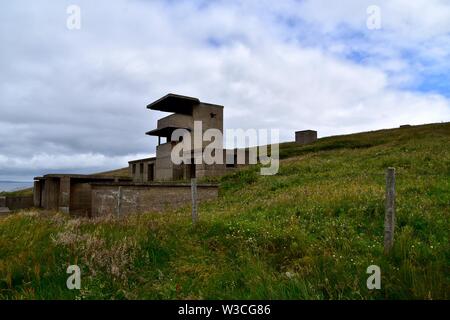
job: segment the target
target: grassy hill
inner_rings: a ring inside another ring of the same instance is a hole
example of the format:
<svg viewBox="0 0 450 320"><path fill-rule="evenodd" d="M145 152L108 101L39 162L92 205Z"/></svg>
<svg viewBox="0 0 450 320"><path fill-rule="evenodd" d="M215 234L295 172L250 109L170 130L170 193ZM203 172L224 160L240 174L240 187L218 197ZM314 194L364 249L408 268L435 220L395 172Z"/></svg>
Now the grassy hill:
<svg viewBox="0 0 450 320"><path fill-rule="evenodd" d="M94 173L94 175L112 176L115 177L128 177L129 175L129 171L128 173L129 168L127 167L109 171L97 173Z"/></svg>
<svg viewBox="0 0 450 320"><path fill-rule="evenodd" d="M162 214L150 213L119 220L108 218L93 220L70 219L59 213L28 211L0 219L0 298L8 299L89 298L110 299L134 298L141 299L444 299L450 297L450 248L449 241L450 219L450 123L445 123L324 138L306 147L287 142L281 146L282 163L277 176L259 176L257 166L221 178L220 199L199 206L200 221L195 227L191 225L189 206ZM397 224L393 252L387 256L383 254L383 237L385 170L389 165L397 169ZM81 290L69 291L66 287L66 267L77 263L82 269ZM380 265L382 275L381 290L367 290L368 265Z"/></svg>
<svg viewBox="0 0 450 320"><path fill-rule="evenodd" d="M14 191L2 191L0 192L0 196L32 196L33 194L33 188L25 188L27 189L23 189Z"/></svg>

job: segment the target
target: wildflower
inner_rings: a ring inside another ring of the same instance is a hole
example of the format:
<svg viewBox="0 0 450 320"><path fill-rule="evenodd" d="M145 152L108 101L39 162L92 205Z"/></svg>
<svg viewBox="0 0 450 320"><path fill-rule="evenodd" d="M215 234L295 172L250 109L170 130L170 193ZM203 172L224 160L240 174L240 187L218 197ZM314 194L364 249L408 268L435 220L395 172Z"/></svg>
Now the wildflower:
<svg viewBox="0 0 450 320"><path fill-rule="evenodd" d="M296 275L295 274L288 271L284 274L290 279L292 278Z"/></svg>

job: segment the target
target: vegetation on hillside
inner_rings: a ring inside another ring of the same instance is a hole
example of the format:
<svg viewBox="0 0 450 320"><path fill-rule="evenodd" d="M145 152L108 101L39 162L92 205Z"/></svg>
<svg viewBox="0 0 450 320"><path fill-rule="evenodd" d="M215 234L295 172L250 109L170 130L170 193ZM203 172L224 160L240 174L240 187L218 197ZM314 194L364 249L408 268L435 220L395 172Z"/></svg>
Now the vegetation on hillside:
<svg viewBox="0 0 450 320"><path fill-rule="evenodd" d="M124 168L117 169L109 171L97 173L94 173L94 175L110 176L115 177L128 177L129 175L129 169L128 167L124 167Z"/></svg>
<svg viewBox="0 0 450 320"><path fill-rule="evenodd" d="M192 226L189 206L168 212L134 215L119 220L109 217L94 220L70 218L60 213L28 211L0 219L0 299L48 299L52 298L99 299L448 299L450 295L450 246L449 241L450 219L450 124L446 123L325 138L305 147L290 143L281 145L281 167L277 176L259 176L257 167L251 167L221 178L220 198L199 206L199 224ZM397 174L397 221L394 248L390 255L383 255L383 240L385 168L395 166ZM66 285L66 267L75 263L82 268L81 290L67 290ZM382 273L381 290L368 290L366 269L371 265L379 265Z"/></svg>
<svg viewBox="0 0 450 320"><path fill-rule="evenodd" d="M27 189L22 189L14 191L2 191L0 192L0 196L18 197L19 196L32 196L33 194L33 188L25 188Z"/></svg>

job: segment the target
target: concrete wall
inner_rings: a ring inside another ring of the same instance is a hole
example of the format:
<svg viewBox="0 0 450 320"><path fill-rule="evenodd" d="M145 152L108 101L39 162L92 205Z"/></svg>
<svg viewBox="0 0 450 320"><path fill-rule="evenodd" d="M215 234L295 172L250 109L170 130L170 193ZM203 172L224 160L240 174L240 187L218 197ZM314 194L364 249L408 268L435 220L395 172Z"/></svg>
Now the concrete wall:
<svg viewBox="0 0 450 320"><path fill-rule="evenodd" d="M203 164L199 164L201 165L196 165L196 177L199 178L207 176L221 176L229 172L226 167L225 164L215 164L211 165Z"/></svg>
<svg viewBox="0 0 450 320"><path fill-rule="evenodd" d="M89 183L75 183L71 185L70 196L70 214L75 216L88 217L91 215L91 187Z"/></svg>
<svg viewBox="0 0 450 320"><path fill-rule="evenodd" d="M58 207L59 211L65 213L69 213L70 207L71 184L71 178L69 177L61 177L59 180L59 190Z"/></svg>
<svg viewBox="0 0 450 320"><path fill-rule="evenodd" d="M157 155L155 163L155 180L163 181L166 180L174 180L173 168L173 164L171 158L171 153L173 145L171 142L168 142L157 146L156 155Z"/></svg>
<svg viewBox="0 0 450 320"><path fill-rule="evenodd" d="M97 175L56 174L36 178L35 187L33 194L33 204L37 207L43 208L47 210L56 210L78 216L89 216L91 212L91 190L90 183L111 182L119 182L130 183L132 179L121 177L109 177Z"/></svg>
<svg viewBox="0 0 450 320"><path fill-rule="evenodd" d="M122 186L113 184L109 185L94 185L92 187L92 216L95 217L109 215L123 215L154 211L163 211L169 208L176 208L191 203L191 190L190 185L186 184L180 185L159 185L155 184L149 185L132 185ZM218 198L218 187L209 185L198 185L198 197L199 201Z"/></svg>
<svg viewBox="0 0 450 320"><path fill-rule="evenodd" d="M34 181L33 198L33 206L53 210L59 210L59 201L61 191L59 178L48 178ZM63 184L63 191L65 191L68 185ZM67 194L64 199L67 200Z"/></svg>
<svg viewBox="0 0 450 320"><path fill-rule="evenodd" d="M213 128L218 129L223 133L223 107L215 105L203 103L201 103L193 108L193 119L196 121L202 121L203 132L209 129ZM210 143L206 142L206 145Z"/></svg>
<svg viewBox="0 0 450 320"><path fill-rule="evenodd" d="M165 117L158 120L157 123L157 128L172 127L186 128L193 129L193 117L189 115L179 114L172 114L170 115Z"/></svg>
<svg viewBox="0 0 450 320"><path fill-rule="evenodd" d="M33 207L33 196L7 196L5 199L5 207L9 208L11 210L16 210L29 208ZM1 208L3 206L1 205L0 205Z"/></svg>
<svg viewBox="0 0 450 320"><path fill-rule="evenodd" d="M43 206L45 209L52 210L57 210L59 209L59 205L60 183L60 179L56 178L47 178L44 183L43 198Z"/></svg>
<svg viewBox="0 0 450 320"><path fill-rule="evenodd" d="M150 182L155 180L155 168L156 158L150 159L145 159L133 161L129 162L129 174L134 182ZM152 174L148 171L153 170Z"/></svg>
<svg viewBox="0 0 450 320"><path fill-rule="evenodd" d="M307 144L313 142L317 140L317 131L311 130L305 130L303 131L299 131L295 132L295 139L296 143L303 144Z"/></svg>

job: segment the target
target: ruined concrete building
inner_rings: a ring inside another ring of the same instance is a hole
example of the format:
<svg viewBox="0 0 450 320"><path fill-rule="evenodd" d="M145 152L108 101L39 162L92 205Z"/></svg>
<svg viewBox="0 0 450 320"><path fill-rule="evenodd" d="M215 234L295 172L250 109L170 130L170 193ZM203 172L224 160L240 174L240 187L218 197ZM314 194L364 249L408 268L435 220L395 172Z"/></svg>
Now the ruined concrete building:
<svg viewBox="0 0 450 320"><path fill-rule="evenodd" d="M201 139L201 143L191 143L187 151L183 150L183 160L179 165L173 162L171 156L173 150L178 144L189 145L186 134L203 135L207 129L214 129L220 133L220 141L223 137L223 106L202 102L196 98L173 94L169 94L147 105L150 110L172 113L158 120L156 128L145 134L159 138L155 157L129 161L128 176L123 177L103 175L50 174L35 178L33 200L34 206L68 213L72 215L93 217L110 214L119 215L149 211L160 211L189 203L191 197L189 179L222 175L248 163L257 163L250 161L250 148L225 150L220 142L216 150L223 154L223 160L218 154L221 163L207 164L202 161L194 161L195 156L201 153L212 142ZM218 185L206 184L198 184L198 200L215 199L218 195ZM296 132L296 142L303 144L317 140L317 131L307 130ZM184 134L173 140L172 133L178 129L184 129Z"/></svg>
<svg viewBox="0 0 450 320"><path fill-rule="evenodd" d="M146 134L158 137L158 145L156 149L156 157L129 161L129 177L115 177L99 175L49 174L42 177L36 177L34 184L34 206L52 210L57 210L79 216L99 216L109 214L119 215L148 211L160 211L170 207L174 207L188 203L190 199L190 185L186 183L172 183L176 180L189 180L189 178L222 175L229 169L235 168L236 164L215 164L211 165L188 163L176 165L171 161L171 153L174 146L182 141L172 141L171 137L174 130L183 128L191 132L194 128L194 121L201 121L203 133L208 129L217 129L223 132L223 106L201 102L196 98L169 94L146 106L148 109L173 113L157 121L157 128ZM198 184L198 200L217 198L218 193L217 185L205 184Z"/></svg>
<svg viewBox="0 0 450 320"><path fill-rule="evenodd" d="M92 190L93 183L105 183L118 182L123 183L132 181L126 177L111 177L99 175L60 174L48 174L41 177L35 177L33 193L34 202L34 206L80 216L89 216L91 212Z"/></svg>
<svg viewBox="0 0 450 320"><path fill-rule="evenodd" d="M221 164L214 164L208 165L203 163L199 164L194 164L194 156L192 153L190 163L183 163L179 165L174 164L171 160L171 153L176 144L180 142L171 140L173 132L177 129L183 129L193 132L194 128L194 122L199 120L202 124L202 134L209 129L216 129L223 133L223 106L219 105L202 102L196 98L172 94L168 94L152 103L147 106L148 109L157 111L170 112L171 114L158 120L157 124L157 128L146 133L148 135L158 137L158 145L156 149L156 157L130 161L129 164L129 173L135 182L165 181L188 180L195 177L216 176L222 175L226 173L228 169L237 167L235 158L232 154L231 160L226 157L226 150L223 150L224 159ZM210 142L203 142L203 149ZM193 149L193 153L197 151Z"/></svg>

